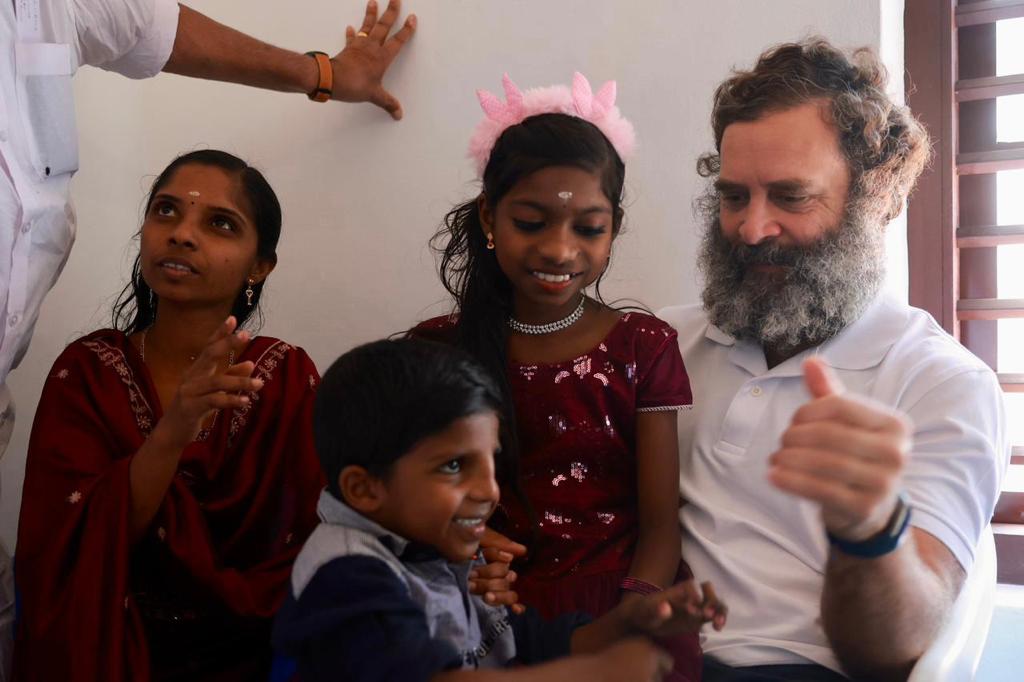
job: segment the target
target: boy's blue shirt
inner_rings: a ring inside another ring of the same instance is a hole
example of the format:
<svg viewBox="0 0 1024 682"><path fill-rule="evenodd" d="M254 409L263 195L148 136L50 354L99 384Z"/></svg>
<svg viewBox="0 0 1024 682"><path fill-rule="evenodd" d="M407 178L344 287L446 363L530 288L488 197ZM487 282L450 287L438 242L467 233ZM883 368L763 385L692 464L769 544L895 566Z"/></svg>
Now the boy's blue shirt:
<svg viewBox="0 0 1024 682"><path fill-rule="evenodd" d="M589 620L582 614L569 614L546 624L532 609L522 616L511 615L504 607L492 607L468 592L468 574L474 562L449 563L432 548L414 544L356 512L324 489L317 507L322 522L312 533L294 563L289 594L274 624L274 647L297 660L300 682L327 680L428 680L442 670L505 667L512 662L535 663L567 655L572 631Z"/></svg>

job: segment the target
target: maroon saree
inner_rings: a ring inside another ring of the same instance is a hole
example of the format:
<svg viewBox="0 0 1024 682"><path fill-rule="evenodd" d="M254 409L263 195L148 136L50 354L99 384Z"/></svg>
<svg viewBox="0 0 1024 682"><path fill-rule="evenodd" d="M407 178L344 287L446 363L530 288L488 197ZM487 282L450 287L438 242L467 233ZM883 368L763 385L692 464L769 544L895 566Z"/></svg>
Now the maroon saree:
<svg viewBox="0 0 1024 682"><path fill-rule="evenodd" d="M316 523L316 500L323 483L312 440L312 404L319 375L305 351L269 337L255 337L238 361L252 360L265 385L247 407L217 414L213 423L183 452L178 471L145 537L133 545L129 537L129 463L160 417L159 399L139 354L123 333L103 329L73 343L57 359L45 384L35 418L29 448L16 556L16 577L21 599L15 654L16 680L104 680L110 682L176 679L245 679L269 663L269 622L284 597L293 560Z"/></svg>

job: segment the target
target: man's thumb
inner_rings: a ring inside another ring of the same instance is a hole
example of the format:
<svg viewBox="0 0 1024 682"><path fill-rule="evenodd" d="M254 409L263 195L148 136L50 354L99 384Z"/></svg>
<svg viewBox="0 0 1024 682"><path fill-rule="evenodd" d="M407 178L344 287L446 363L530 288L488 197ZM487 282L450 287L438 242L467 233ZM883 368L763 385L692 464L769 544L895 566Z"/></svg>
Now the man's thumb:
<svg viewBox="0 0 1024 682"><path fill-rule="evenodd" d="M805 383L813 398L817 399L831 395L837 395L842 393L844 389L841 382L829 366L819 357L814 356L806 360L803 365Z"/></svg>

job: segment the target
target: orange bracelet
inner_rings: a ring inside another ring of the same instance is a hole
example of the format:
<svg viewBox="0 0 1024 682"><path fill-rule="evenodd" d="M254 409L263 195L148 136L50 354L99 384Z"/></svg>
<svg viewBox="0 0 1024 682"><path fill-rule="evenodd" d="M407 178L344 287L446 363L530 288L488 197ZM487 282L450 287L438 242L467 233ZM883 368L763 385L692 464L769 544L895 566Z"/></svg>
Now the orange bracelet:
<svg viewBox="0 0 1024 682"><path fill-rule="evenodd" d="M330 100L332 95L333 81L333 71L330 58L326 53L318 51L313 51L304 53L313 58L317 64L319 75L319 81L317 86L312 92L308 93L308 99L318 102L326 102Z"/></svg>

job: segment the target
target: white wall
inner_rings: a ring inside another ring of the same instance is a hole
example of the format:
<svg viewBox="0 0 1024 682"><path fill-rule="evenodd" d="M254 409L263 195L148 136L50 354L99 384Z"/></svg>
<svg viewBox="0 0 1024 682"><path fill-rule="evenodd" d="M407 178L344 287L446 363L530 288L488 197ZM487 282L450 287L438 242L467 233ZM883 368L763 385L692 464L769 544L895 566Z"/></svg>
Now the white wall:
<svg viewBox="0 0 1024 682"><path fill-rule="evenodd" d="M475 194L472 169L463 156L468 135L481 115L473 93L478 86L498 91L503 70L524 88L567 81L578 68L597 86L607 79L618 79L619 104L639 132L640 148L627 169L627 231L617 242L606 295L635 297L652 308L698 299L693 262L699 233L691 214L691 201L702 185L694 170L695 157L712 146L708 118L712 91L733 66L748 67L765 46L816 32L845 47L867 45L881 50L902 74L902 0L646 0L405 0L420 17L419 32L391 70L387 83L403 102L407 117L398 124L368 105L315 105L299 95L283 95L165 75L139 83L87 68L76 76L82 163L73 188L79 216L79 239L63 274L44 307L30 352L9 380L19 408L15 436L1 464L0 536L9 548L14 543L28 432L46 371L66 343L108 321L110 301L123 285L133 253L128 241L139 225L141 200L154 175L177 153L210 145L239 154L265 171L283 203L285 220L278 268L268 285L266 332L306 347L321 369L352 345L394 332L448 308L426 243L445 211L455 202ZM224 1L195 0L193 6L232 26L294 50L329 49L340 44L346 22L358 23L362 0ZM894 244L905 241L894 224Z"/></svg>

